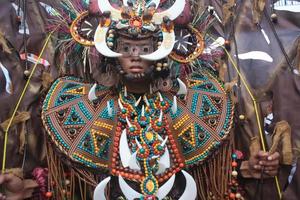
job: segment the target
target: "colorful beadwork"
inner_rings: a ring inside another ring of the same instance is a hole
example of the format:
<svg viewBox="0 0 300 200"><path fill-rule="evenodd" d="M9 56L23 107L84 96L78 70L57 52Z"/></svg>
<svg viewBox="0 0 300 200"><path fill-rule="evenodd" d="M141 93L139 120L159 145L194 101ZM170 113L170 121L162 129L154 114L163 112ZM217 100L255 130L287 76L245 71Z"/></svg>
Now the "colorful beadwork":
<svg viewBox="0 0 300 200"><path fill-rule="evenodd" d="M123 177L128 180L139 182L144 196L155 196L160 184L166 181L174 174L186 167L201 163L210 156L213 151L221 145L222 141L226 139L232 122L232 103L219 82L208 74L195 74L187 79L188 91L186 98L178 98L176 113L170 112L173 105L173 96L171 92L148 94L138 97L126 92L125 87L120 91L118 96L112 94L110 90L102 86L96 87L97 101L88 101L88 95L91 85L83 83L79 80L74 78L62 78L57 80L50 89L44 101L42 116L44 125L55 144L69 157L73 160L91 168L109 170L111 175ZM136 159L140 164L140 169L135 170L123 166L119 153L121 136L124 129L127 134L127 141L131 154L136 153ZM170 155L170 167L159 173L159 160L165 153L167 149Z"/></svg>

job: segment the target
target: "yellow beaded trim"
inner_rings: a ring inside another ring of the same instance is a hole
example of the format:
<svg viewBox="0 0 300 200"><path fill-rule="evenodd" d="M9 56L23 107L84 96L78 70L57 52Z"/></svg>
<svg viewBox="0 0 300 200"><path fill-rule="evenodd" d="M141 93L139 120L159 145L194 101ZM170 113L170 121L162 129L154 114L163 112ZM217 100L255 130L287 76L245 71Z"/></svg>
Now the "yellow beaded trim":
<svg viewBox="0 0 300 200"><path fill-rule="evenodd" d="M175 130L179 129L187 120L189 120L190 117L187 115L186 115L183 117L175 124L173 126Z"/></svg>

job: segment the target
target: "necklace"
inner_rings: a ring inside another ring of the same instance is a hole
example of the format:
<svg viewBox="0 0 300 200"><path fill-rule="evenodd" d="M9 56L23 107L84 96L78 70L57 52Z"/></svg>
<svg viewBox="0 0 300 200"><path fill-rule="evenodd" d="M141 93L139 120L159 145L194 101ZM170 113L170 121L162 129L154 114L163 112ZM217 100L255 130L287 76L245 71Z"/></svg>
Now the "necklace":
<svg viewBox="0 0 300 200"><path fill-rule="evenodd" d="M141 180L140 188L143 194L148 198L155 195L158 190L158 181L155 175L158 173L161 167L159 161L166 150L166 145L168 138L167 134L169 127L164 115L169 112L170 105L168 101L163 98L162 94L158 92L154 95L145 94L138 99L133 95L126 92L126 89L120 92L118 102L120 109L118 116L119 125L126 128L127 140L131 152L136 158L136 162L145 176Z"/></svg>

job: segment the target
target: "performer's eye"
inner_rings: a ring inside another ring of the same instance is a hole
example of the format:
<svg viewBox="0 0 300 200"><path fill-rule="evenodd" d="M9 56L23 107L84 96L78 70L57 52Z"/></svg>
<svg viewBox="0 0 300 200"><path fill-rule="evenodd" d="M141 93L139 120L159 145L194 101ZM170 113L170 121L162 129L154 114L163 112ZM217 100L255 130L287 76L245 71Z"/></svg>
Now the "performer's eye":
<svg viewBox="0 0 300 200"><path fill-rule="evenodd" d="M144 47L143 50L144 53L148 53L149 51L149 47Z"/></svg>
<svg viewBox="0 0 300 200"><path fill-rule="evenodd" d="M128 46L124 46L123 49L124 52L129 52L129 47Z"/></svg>

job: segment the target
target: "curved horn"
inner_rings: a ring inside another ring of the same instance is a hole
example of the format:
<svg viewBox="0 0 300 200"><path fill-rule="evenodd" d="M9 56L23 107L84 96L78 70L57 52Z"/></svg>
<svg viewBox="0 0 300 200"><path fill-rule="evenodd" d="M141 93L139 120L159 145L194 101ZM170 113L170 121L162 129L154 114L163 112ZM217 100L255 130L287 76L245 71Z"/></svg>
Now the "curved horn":
<svg viewBox="0 0 300 200"><path fill-rule="evenodd" d="M107 11L109 11L111 14L111 18L116 21L119 21L117 20L122 19L121 12L121 11L115 8L110 4L109 0L98 0L98 4L99 10L100 10L102 14L103 13Z"/></svg>
<svg viewBox="0 0 300 200"><path fill-rule="evenodd" d="M153 0L146 4L146 7L149 7L153 2L155 4L156 10L159 6L160 2L160 0Z"/></svg>
<svg viewBox="0 0 300 200"><path fill-rule="evenodd" d="M177 95L183 95L181 94L186 95L187 93L187 88L183 81L181 81L178 77L177 80L179 84L179 92L178 90Z"/></svg>
<svg viewBox="0 0 300 200"><path fill-rule="evenodd" d="M107 177L98 184L94 191L93 200L99 200L97 199L106 200L106 198L104 194L105 194L105 189L108 183L111 179L111 177Z"/></svg>
<svg viewBox="0 0 300 200"><path fill-rule="evenodd" d="M158 172L157 170L156 174L160 174L164 172L166 168L170 168L171 163L170 160L170 156L169 151L167 147L165 147L165 151L163 155L162 155L158 161L159 167ZM164 143L163 138L159 135L158 134L158 139ZM168 138L167 136L165 140Z"/></svg>
<svg viewBox="0 0 300 200"><path fill-rule="evenodd" d="M182 172L186 180L186 184L184 192L180 198L178 199L181 200L185 200L189 199L191 200L196 199L197 193L197 189L195 181L191 175L186 172L187 171L182 170Z"/></svg>
<svg viewBox="0 0 300 200"><path fill-rule="evenodd" d="M185 7L185 0L176 0L172 6L168 9L164 11L159 13L155 13L153 16L153 20L155 24L161 24L163 22L163 18L166 16L171 20L173 20L177 18L183 11Z"/></svg>
<svg viewBox="0 0 300 200"><path fill-rule="evenodd" d="M155 173L157 174L161 174L165 172L165 169L170 168L170 156L169 152L167 148L165 148L165 152L160 158L158 162L159 166L159 168L157 172Z"/></svg>
<svg viewBox="0 0 300 200"><path fill-rule="evenodd" d="M129 163L128 164L130 169L135 170L140 170L141 169L140 166L139 166L136 158L137 152L133 153L135 154L132 154L129 160Z"/></svg>
<svg viewBox="0 0 300 200"><path fill-rule="evenodd" d="M119 183L121 190L126 198L127 199L129 200L140 199L141 196L143 196L142 194L136 191L129 186L125 181L122 176L119 176Z"/></svg>
<svg viewBox="0 0 300 200"><path fill-rule="evenodd" d="M122 164L124 167L128 167L129 166L130 158L132 155L129 147L128 144L126 129L124 129L121 135L119 149L119 153Z"/></svg>
<svg viewBox="0 0 300 200"><path fill-rule="evenodd" d="M174 31L170 31L172 32L163 32L163 40L161 46L154 52L150 54L144 55L140 55L141 58L146 60L153 61L160 60L166 57L172 52L175 42L175 35Z"/></svg>
<svg viewBox="0 0 300 200"><path fill-rule="evenodd" d="M174 184L175 180L175 174L173 174L171 178L163 185L159 188L157 193L156 196L157 196L159 200L161 200L166 197L171 190Z"/></svg>
<svg viewBox="0 0 300 200"><path fill-rule="evenodd" d="M96 83L95 83L90 90L88 94L88 99L91 101L93 101L97 99L96 93L95 92L97 85Z"/></svg>
<svg viewBox="0 0 300 200"><path fill-rule="evenodd" d="M107 45L106 40L106 36L109 29L109 27L101 27L101 25L99 25L96 30L95 34L94 39L95 46L98 52L107 57L119 57L123 55L119 53L113 52Z"/></svg>

